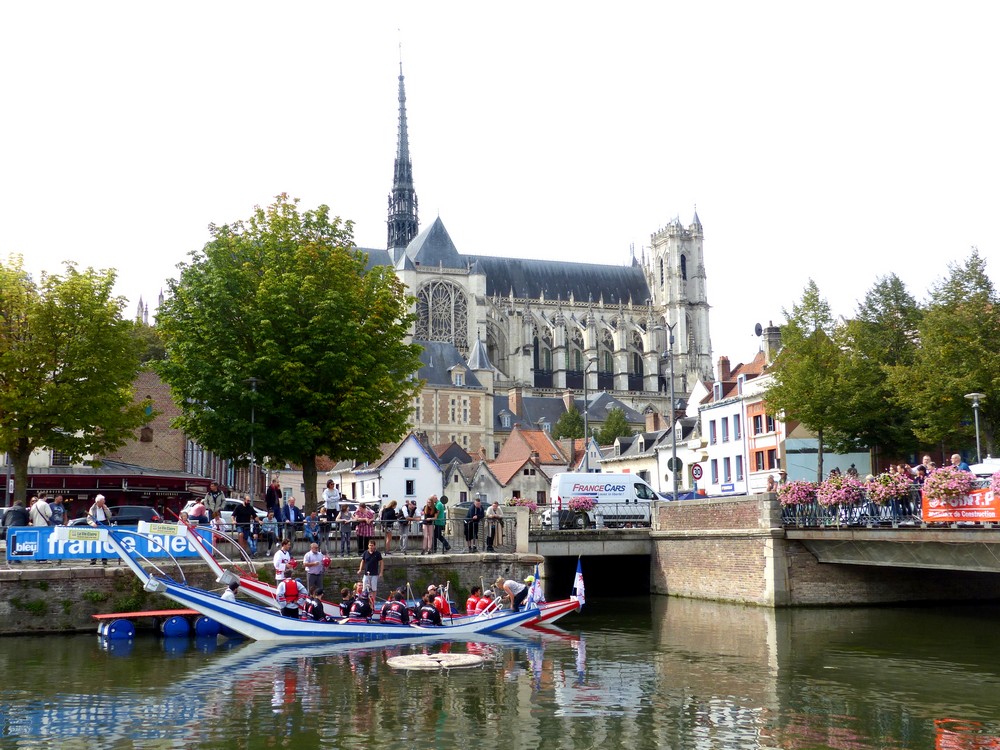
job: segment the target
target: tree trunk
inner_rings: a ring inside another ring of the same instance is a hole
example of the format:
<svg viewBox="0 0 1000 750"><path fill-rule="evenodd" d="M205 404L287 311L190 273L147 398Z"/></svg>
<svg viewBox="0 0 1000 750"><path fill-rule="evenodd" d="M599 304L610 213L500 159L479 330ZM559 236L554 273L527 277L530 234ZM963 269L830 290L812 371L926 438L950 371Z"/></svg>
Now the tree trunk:
<svg viewBox="0 0 1000 750"><path fill-rule="evenodd" d="M823 434L822 428L817 431L817 441L818 445L817 460L817 483L822 482L823 480L823 455L824 451Z"/></svg>
<svg viewBox="0 0 1000 750"><path fill-rule="evenodd" d="M316 457L313 455L301 459L301 462L305 496L303 510L307 515L317 508L317 478Z"/></svg>
<svg viewBox="0 0 1000 750"><path fill-rule="evenodd" d="M21 500L27 508L27 489L28 465L32 450L31 446L26 445L24 441L18 441L17 447L11 452L9 457L13 466L15 490L13 497L14 502Z"/></svg>

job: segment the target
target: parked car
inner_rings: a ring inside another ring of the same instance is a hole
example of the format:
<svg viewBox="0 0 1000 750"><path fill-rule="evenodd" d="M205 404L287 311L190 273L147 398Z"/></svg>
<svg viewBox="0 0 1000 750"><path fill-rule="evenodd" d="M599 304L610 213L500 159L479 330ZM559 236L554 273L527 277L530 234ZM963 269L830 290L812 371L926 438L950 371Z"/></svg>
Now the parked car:
<svg viewBox="0 0 1000 750"><path fill-rule="evenodd" d="M237 498L225 498L221 512L223 526L223 530L230 531L234 529L232 518L233 510L242 504L242 500ZM190 513L191 509L199 501L195 500L191 500L183 507L182 512ZM253 507L259 519L264 520L267 515L266 511L260 509L255 506Z"/></svg>
<svg viewBox="0 0 1000 750"><path fill-rule="evenodd" d="M123 526L137 526L140 521L155 523L163 522L163 518L156 508L146 506L123 505L109 507L112 525ZM85 516L70 521L69 526L75 526L87 525L87 518Z"/></svg>

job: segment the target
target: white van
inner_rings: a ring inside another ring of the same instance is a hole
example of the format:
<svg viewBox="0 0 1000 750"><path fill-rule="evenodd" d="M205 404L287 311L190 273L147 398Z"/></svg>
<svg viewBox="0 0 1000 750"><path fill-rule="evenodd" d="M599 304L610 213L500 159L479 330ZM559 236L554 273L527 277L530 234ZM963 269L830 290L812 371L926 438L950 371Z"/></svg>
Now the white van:
<svg viewBox="0 0 1000 750"><path fill-rule="evenodd" d="M558 473L553 476L551 491L551 511L549 515L549 524L561 528L582 528L590 526L602 519L605 526L649 526L651 519L651 503L660 498L646 481L633 474L591 473ZM570 508L570 501L575 498L586 498L594 502L594 510L584 513L577 513Z"/></svg>

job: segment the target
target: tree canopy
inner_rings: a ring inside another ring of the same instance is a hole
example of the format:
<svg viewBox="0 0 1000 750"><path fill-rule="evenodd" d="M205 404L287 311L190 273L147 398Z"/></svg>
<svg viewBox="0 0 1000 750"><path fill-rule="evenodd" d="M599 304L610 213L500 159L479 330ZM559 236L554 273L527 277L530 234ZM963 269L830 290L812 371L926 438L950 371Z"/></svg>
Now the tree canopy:
<svg viewBox="0 0 1000 750"><path fill-rule="evenodd" d="M584 434L584 420L578 409L573 406L562 414L554 426L552 435L554 439L567 438L581 438Z"/></svg>
<svg viewBox="0 0 1000 750"><path fill-rule="evenodd" d="M798 421L817 434L818 444L817 482L822 478L824 434L834 430L841 424L839 396L842 391L838 365L840 352L835 341L835 326L828 302L821 296L817 283L810 279L799 302L792 305L791 311L785 311L787 321L782 328L782 347L772 367L774 378L765 393L765 399L771 412L784 412L785 418Z"/></svg>
<svg viewBox="0 0 1000 750"><path fill-rule="evenodd" d="M597 435L597 440L600 445L608 445L613 444L616 438L629 436L633 434L633 429L626 419L624 412L620 407L609 410L607 418Z"/></svg>
<svg viewBox="0 0 1000 750"><path fill-rule="evenodd" d="M949 273L931 291L930 299L919 325L919 345L915 350L912 362L903 362L888 368L896 400L914 413L914 433L927 444L948 443L955 445L974 445L975 439L972 409L964 394L976 392L985 393L980 410L980 423L985 439L984 454L991 451L997 426L1000 422L1000 299L993 284L986 273L985 261L975 248L966 262L948 264Z"/></svg>
<svg viewBox="0 0 1000 750"><path fill-rule="evenodd" d="M420 366L418 346L404 342L413 320L403 286L388 267L366 268L366 257L354 248L351 222L332 217L326 205L300 213L296 202L281 194L268 208L257 208L247 220L210 228L212 239L181 268L180 278L169 283L169 295L157 318L166 347L166 358L155 366L174 392L182 412L177 424L208 449L244 462L249 460L252 435L255 456L302 465L307 509L316 507L316 456L372 461L380 456L379 444L396 441L406 432L413 399L421 387L414 375Z"/></svg>
<svg viewBox="0 0 1000 750"><path fill-rule="evenodd" d="M39 284L24 270L21 257L13 256L0 266L0 450L8 452L14 469L16 500L25 500L28 461L33 450L43 447L66 454L71 462L83 461L119 448L147 419L145 403L133 403L133 383L139 369L139 350L131 331L133 325L121 316L125 300L112 294L116 274L111 270L77 270L73 263L66 263L63 275L42 274Z"/></svg>

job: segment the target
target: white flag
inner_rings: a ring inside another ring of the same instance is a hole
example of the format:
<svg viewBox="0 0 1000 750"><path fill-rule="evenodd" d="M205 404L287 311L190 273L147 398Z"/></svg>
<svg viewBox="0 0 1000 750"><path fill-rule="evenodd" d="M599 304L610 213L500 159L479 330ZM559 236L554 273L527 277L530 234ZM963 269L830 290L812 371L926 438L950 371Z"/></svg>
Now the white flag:
<svg viewBox="0 0 1000 750"><path fill-rule="evenodd" d="M573 590L571 598L576 599L580 602L581 608L585 603L585 589L580 558L578 558L578 563L575 577L573 585Z"/></svg>

